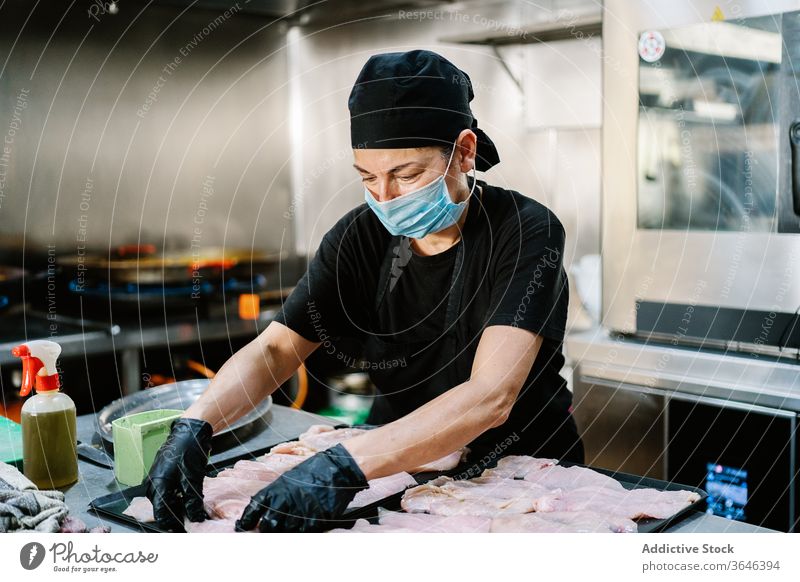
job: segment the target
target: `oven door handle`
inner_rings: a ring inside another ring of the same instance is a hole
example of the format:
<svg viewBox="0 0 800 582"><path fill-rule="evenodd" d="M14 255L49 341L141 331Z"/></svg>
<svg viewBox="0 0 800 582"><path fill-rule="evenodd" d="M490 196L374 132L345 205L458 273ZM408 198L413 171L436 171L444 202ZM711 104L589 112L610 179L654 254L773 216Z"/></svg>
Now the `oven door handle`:
<svg viewBox="0 0 800 582"><path fill-rule="evenodd" d="M796 120L789 126L789 135L791 151L791 171L793 208L795 215L800 216L800 120Z"/></svg>

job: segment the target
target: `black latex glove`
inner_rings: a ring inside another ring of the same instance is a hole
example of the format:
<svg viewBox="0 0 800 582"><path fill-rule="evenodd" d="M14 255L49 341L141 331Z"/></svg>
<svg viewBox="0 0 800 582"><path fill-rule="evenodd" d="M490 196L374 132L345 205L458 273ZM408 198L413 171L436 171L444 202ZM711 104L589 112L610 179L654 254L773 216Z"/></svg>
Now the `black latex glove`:
<svg viewBox="0 0 800 582"><path fill-rule="evenodd" d="M260 532L316 532L337 527L330 521L340 517L357 492L368 487L366 477L344 446L337 445L315 455L283 474L253 497L236 524L236 531L248 531L257 527Z"/></svg>
<svg viewBox="0 0 800 582"><path fill-rule="evenodd" d="M154 516L158 527L163 530L184 531L183 521L184 515L194 522L204 521L208 517L203 506L203 481L206 475L213 431L212 425L204 420L189 418L179 418L172 422L170 435L157 453L146 480L146 495L152 503Z"/></svg>

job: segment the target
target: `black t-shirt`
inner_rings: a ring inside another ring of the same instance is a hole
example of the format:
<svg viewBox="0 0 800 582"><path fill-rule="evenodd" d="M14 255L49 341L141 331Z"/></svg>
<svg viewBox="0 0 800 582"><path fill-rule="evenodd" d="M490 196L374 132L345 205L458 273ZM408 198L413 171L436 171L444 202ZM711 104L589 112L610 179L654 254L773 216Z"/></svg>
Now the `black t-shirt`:
<svg viewBox="0 0 800 582"><path fill-rule="evenodd" d="M445 313L452 284L452 277L457 255L457 244L442 252L429 256L418 255L412 249L408 238L401 238L396 258L394 273L390 277L387 292L393 299L384 303L384 315L388 323L388 329L382 331L391 333L395 342L415 342L422 338L432 338L441 333L445 325Z"/></svg>
<svg viewBox="0 0 800 582"><path fill-rule="evenodd" d="M382 307L389 329L374 330L378 276L392 237L365 203L344 215L324 237L306 273L285 303L276 319L310 341L323 342L323 350L352 366L359 355L341 353L337 338L365 339L372 333L390 334L394 341L415 341L441 332L454 269L464 269L464 292L456 327L469 357L473 357L483 328L495 325L519 327L543 336L543 344L506 425L488 431L472 444L488 449L512 435L502 454L535 452L536 444L562 429L569 419L571 396L560 373L564 363L562 348L567 316L568 286L563 263L565 233L560 221L546 206L519 193L479 182L483 194L476 187L469 204L462 237L470 239L472 252L457 265L456 245L434 256L418 256L403 237L391 252L395 259L386 293L392 297ZM399 410L400 416L411 410Z"/></svg>

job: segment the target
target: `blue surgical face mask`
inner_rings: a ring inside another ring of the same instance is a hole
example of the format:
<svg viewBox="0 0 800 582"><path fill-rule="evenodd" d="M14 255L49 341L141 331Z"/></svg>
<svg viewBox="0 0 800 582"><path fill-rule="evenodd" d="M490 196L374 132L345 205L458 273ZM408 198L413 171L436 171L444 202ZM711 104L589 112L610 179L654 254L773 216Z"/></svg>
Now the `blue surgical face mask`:
<svg viewBox="0 0 800 582"><path fill-rule="evenodd" d="M460 203L454 203L450 195L445 181L455 150L454 146L444 174L423 187L384 202L378 202L367 188L365 188L365 200L369 206L389 232L393 235L400 235L412 238L423 238L431 233L437 232L456 224L466 207L468 198ZM474 177L470 197L475 187L476 181Z"/></svg>

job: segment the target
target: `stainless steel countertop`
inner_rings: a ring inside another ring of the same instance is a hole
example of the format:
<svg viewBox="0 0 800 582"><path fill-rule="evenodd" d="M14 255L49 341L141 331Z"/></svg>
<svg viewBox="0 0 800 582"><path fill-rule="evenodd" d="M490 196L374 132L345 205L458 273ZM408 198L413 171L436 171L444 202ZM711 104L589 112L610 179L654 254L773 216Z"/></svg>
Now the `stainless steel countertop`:
<svg viewBox="0 0 800 582"><path fill-rule="evenodd" d="M650 343L639 340L611 336L604 328L594 328L588 331L568 334L564 342L565 355L583 378L594 378L644 387L662 393L676 392L794 412L800 411L800 365L785 360L781 361L769 357L732 352L701 350L697 348Z"/></svg>
<svg viewBox="0 0 800 582"><path fill-rule="evenodd" d="M79 459L79 482L61 490L66 493L66 501L73 515L83 520L90 528L99 525L110 526L111 532L123 533L140 531L121 523L98 516L87 511L89 502L95 498L119 491L128 487L117 482L111 469ZM313 424L336 424L331 419L278 405L274 405L265 417L267 428L233 448L211 456L213 462L222 461L249 451L265 448L281 442L295 438ZM732 521L716 516L696 512L668 530L671 533L740 533L767 532L773 531L746 524ZM96 422L96 415L85 415L78 418L78 440L89 443L95 430Z"/></svg>

